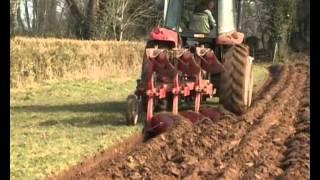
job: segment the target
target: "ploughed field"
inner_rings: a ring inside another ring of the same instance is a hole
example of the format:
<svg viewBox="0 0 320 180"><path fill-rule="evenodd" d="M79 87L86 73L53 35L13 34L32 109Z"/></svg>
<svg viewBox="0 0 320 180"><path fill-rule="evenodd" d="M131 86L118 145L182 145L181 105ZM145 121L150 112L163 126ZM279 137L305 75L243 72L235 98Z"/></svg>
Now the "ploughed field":
<svg viewBox="0 0 320 180"><path fill-rule="evenodd" d="M245 115L237 116L224 110L220 119L206 118L194 124L183 116L173 116L176 120L173 128L163 134L142 143L142 135L138 134L111 149L99 153L87 160L52 178L55 179L279 179L310 179L309 150L310 135L309 80L309 65L305 63L294 63L296 64L276 65L269 68L270 74L268 79L255 96L251 107Z"/></svg>

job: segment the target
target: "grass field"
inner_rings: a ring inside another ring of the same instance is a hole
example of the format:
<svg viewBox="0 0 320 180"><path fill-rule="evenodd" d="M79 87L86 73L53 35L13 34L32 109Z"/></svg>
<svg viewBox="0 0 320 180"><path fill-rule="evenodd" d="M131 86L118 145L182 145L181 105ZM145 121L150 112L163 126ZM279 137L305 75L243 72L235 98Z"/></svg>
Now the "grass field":
<svg viewBox="0 0 320 180"><path fill-rule="evenodd" d="M132 93L135 87L137 75L132 77L110 78L107 80L89 80L54 81L43 83L28 89L11 89L10 101L10 126L11 134L10 149L11 179L40 179L46 177L52 173L56 173L75 164L85 157L93 155L97 151L110 147L113 144L141 130L141 125L134 127L127 127L125 124L124 114L125 110L125 99L128 94ZM255 75L255 85L266 78L267 70L262 66L256 66L254 70Z"/></svg>
<svg viewBox="0 0 320 180"><path fill-rule="evenodd" d="M90 81L81 80L73 81L52 82L25 90L11 89L11 134L10 151L11 167L11 179L30 179L41 178L49 174L63 169L73 165L86 155L90 155L99 150L105 148L122 139L131 135L139 130L140 126L134 127L127 127L124 122L125 102L125 97L135 89L135 77L130 78L113 78L108 80Z"/></svg>

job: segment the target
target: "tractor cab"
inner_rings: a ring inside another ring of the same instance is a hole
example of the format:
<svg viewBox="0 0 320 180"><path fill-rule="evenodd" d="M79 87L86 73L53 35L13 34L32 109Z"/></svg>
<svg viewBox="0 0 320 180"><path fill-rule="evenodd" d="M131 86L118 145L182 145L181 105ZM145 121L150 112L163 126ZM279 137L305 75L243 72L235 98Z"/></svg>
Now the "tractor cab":
<svg viewBox="0 0 320 180"><path fill-rule="evenodd" d="M196 37L201 38L208 37L214 38L216 35L216 27L210 27L210 30L202 29L196 26L202 26L203 21L209 22L208 18L204 11L207 7L208 2L199 2L201 1L196 2L188 0L169 0L168 4L164 18L164 27L166 27L181 33L181 36L188 37ZM215 20L217 18L214 18L214 22Z"/></svg>
<svg viewBox="0 0 320 180"><path fill-rule="evenodd" d="M210 23L210 31L200 30L203 28L197 28L206 23L209 23L208 16L204 12L208 6L208 0L197 1L191 0L159 0L155 2L157 2L159 10L163 10L163 28L176 32L180 41L181 41L179 45L182 47L186 47L204 45L205 47L209 47L214 48L216 44L217 38L219 35L236 31L234 14L237 14L235 5L234 0L214 0L214 7L213 11L211 11L213 18L216 24L213 28ZM199 22L195 21L195 17L199 19ZM195 29L200 29L197 31L193 30Z"/></svg>

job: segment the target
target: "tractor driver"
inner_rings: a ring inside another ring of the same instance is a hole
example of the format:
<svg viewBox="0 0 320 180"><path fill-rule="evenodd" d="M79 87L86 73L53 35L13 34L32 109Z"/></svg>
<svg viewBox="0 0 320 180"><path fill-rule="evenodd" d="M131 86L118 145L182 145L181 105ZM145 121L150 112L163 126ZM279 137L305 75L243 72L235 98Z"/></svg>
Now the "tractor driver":
<svg viewBox="0 0 320 180"><path fill-rule="evenodd" d="M203 7L203 4L198 5L198 7L196 7L195 12L191 18L189 25L189 29L194 32L197 33L214 33L214 31L216 27L216 22L214 18L213 19L212 10L213 10L215 5L213 0L210 0L207 5Z"/></svg>

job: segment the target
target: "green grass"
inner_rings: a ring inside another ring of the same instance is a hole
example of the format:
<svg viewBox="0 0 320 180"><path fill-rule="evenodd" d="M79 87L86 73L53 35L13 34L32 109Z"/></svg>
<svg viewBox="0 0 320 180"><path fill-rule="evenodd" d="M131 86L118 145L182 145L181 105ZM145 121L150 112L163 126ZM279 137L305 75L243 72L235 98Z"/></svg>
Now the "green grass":
<svg viewBox="0 0 320 180"><path fill-rule="evenodd" d="M11 179L36 179L43 178L53 172L57 172L77 163L81 159L107 147L141 130L141 125L134 127L129 127L125 125L124 113L125 111L125 99L128 94L133 92L136 84L135 78L119 79L113 78L108 80L92 81L72 81L52 82L25 90L11 89L11 109L10 113L11 119L10 127L11 133L10 151L11 171Z"/></svg>
<svg viewBox="0 0 320 180"><path fill-rule="evenodd" d="M131 127L126 126L124 114L125 110L125 98L135 90L137 76L125 78L111 78L107 80L87 81L88 80L65 81L56 81L48 82L26 89L11 89L10 120L10 149L11 179L41 179L51 174L52 172L56 173L78 163L84 157L93 155L97 151L104 149L125 138L141 130L142 125ZM254 84L257 84L267 77L267 71L264 66L259 65L254 67L255 79Z"/></svg>

